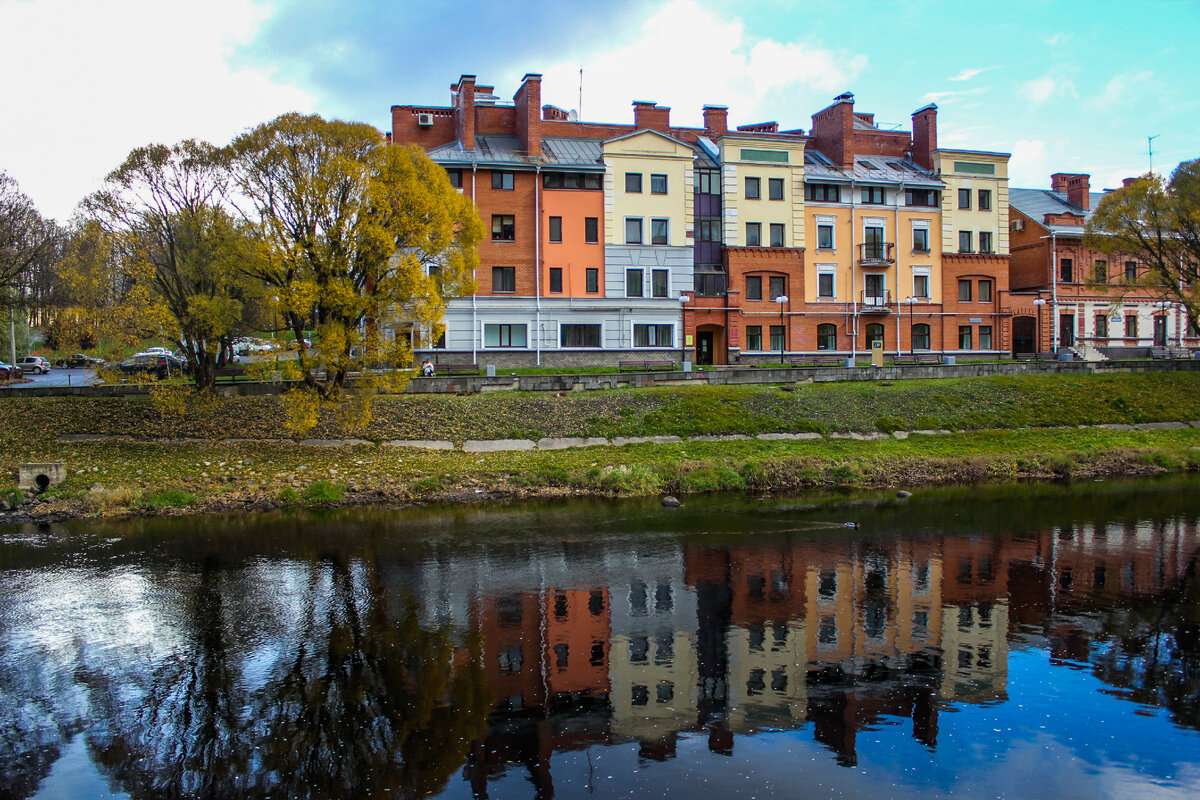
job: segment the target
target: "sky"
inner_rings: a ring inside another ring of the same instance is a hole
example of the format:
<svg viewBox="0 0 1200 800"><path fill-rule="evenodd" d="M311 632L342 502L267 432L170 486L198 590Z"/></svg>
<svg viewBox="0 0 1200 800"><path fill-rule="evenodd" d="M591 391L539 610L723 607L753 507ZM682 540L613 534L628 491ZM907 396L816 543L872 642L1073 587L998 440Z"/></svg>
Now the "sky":
<svg viewBox="0 0 1200 800"><path fill-rule="evenodd" d="M542 102L577 110L585 120L631 124L633 100L670 106L673 125L700 126L703 104L728 105L730 126L773 120L784 129L811 128L811 116L844 91L854 92L857 111L874 113L878 123L910 129L912 112L932 101L939 106L939 145L1011 153L1010 186L1047 189L1051 172L1089 172L1094 189L1119 186L1122 178L1153 170L1166 173L1181 161L1200 157L1200 0L1011 0L1007 2L844 0L281 0L0 0L0 169L14 177L44 215L66 223L77 205L137 146L196 138L223 145L240 132L290 110L364 122L388 130L391 105L449 104L450 86L461 74L474 74L507 102L526 73L543 74Z"/></svg>

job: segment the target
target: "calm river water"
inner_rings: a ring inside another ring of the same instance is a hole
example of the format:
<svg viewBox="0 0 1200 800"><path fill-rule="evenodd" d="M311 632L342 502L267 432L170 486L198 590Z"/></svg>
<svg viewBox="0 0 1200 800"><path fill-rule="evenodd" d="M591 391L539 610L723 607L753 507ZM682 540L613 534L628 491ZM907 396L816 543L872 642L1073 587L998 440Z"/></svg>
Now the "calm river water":
<svg viewBox="0 0 1200 800"><path fill-rule="evenodd" d="M1200 795L1200 480L1196 478L926 491L904 502L881 496L689 499L683 509L665 510L652 501L297 513L0 528L0 798L684 797L821 797L1194 798Z"/></svg>

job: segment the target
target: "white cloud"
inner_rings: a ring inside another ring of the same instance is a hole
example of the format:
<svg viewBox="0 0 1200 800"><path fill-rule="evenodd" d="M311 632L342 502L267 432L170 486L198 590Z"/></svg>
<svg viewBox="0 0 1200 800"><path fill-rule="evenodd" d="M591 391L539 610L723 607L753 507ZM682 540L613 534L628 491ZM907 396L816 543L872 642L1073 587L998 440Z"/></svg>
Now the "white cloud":
<svg viewBox="0 0 1200 800"><path fill-rule="evenodd" d="M967 90L935 92L930 92L923 95L923 100L940 104L950 104L961 101L966 98L979 95L987 91L984 87Z"/></svg>
<svg viewBox="0 0 1200 800"><path fill-rule="evenodd" d="M1108 81L1099 95L1091 100L1090 104L1102 110L1115 110L1128 103L1130 93L1147 90L1153 83L1154 73L1149 70L1137 70L1116 75Z"/></svg>
<svg viewBox="0 0 1200 800"><path fill-rule="evenodd" d="M1035 104L1042 104L1054 99L1071 98L1077 98L1078 94L1074 82L1069 76L1073 70L1063 67L1023 83L1019 87L1019 92L1022 97Z"/></svg>
<svg viewBox="0 0 1200 800"><path fill-rule="evenodd" d="M585 54L579 61L553 65L543 72L542 102L571 107L578 105L580 66L584 67L582 119L632 123L631 103L635 100L653 101L672 108L672 125L700 125L703 104L729 105L731 125L776 119L786 128L810 126L809 115L848 88L867 68L867 57L831 50L799 41L785 42L748 35L741 19L726 19L687 0L677 0L661 8L644 23L634 39L619 48ZM521 76L513 75L511 81L514 86Z"/></svg>
<svg viewBox="0 0 1200 800"><path fill-rule="evenodd" d="M1058 171L1064 171L1051 165L1045 142L1038 140L1018 140L1013 144L1009 167L1010 186L1022 188L1049 188L1049 175Z"/></svg>
<svg viewBox="0 0 1200 800"><path fill-rule="evenodd" d="M999 65L982 68L971 68L965 69L956 75L947 80L954 82L965 81L975 77L980 74L997 69L999 69Z"/></svg>
<svg viewBox="0 0 1200 800"><path fill-rule="evenodd" d="M152 142L172 143L185 138L202 138L221 144L243 129L288 110L311 110L314 97L262 70L232 69L226 61L236 45L251 40L267 13L251 0L209 0L206 4L157 0L113 0L103 3L80 3L69 0L43 0L37 3L0 3L0 74L25 77L0 83L0 100L10 123L0 127L0 167L15 177L44 214L65 220L82 197L96 188L106 173L117 166L132 148Z"/></svg>

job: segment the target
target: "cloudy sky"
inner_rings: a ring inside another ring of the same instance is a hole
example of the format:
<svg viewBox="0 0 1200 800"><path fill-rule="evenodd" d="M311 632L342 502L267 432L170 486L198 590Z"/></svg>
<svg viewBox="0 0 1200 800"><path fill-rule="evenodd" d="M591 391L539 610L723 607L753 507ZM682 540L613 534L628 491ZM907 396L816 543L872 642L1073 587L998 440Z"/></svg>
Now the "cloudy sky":
<svg viewBox="0 0 1200 800"><path fill-rule="evenodd" d="M1093 187L1109 187L1150 167L1149 136L1156 172L1200 155L1200 0L944 2L940 0L585 0L103 0L0 0L0 169L12 175L46 215L66 221L79 201L136 146L193 137L223 143L246 128L291 109L368 122L386 130L392 104L449 104L449 86L462 74L474 74L509 100L526 72L543 73L543 102L581 110L583 119L630 123L633 99L670 105L674 124L699 125L703 104L728 105L731 125L774 120L786 128L810 128L810 117L843 90L855 92L857 110L875 113L877 122L909 126L911 112L931 101L939 105L939 142L944 146L1011 152L1013 186L1042 187L1054 171L1091 173Z"/></svg>

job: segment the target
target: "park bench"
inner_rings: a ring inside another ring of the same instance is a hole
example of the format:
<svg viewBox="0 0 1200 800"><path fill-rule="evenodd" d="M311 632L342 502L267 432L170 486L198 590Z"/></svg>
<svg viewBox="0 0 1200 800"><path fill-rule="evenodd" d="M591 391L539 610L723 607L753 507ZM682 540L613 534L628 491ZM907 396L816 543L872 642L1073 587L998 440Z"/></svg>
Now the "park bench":
<svg viewBox="0 0 1200 800"><path fill-rule="evenodd" d="M1018 352L1014 354L1014 360L1025 361L1052 361L1056 360L1053 351L1046 351L1042 352Z"/></svg>
<svg viewBox="0 0 1200 800"><path fill-rule="evenodd" d="M943 362L943 357L941 354L931 353L921 353L916 355L916 363L919 365L941 365Z"/></svg>
<svg viewBox="0 0 1200 800"><path fill-rule="evenodd" d="M439 363L434 365L435 373L444 374L448 376L459 375L478 375L480 370L478 363Z"/></svg>
<svg viewBox="0 0 1200 800"><path fill-rule="evenodd" d="M238 368L224 367L226 368L218 368L214 370L214 382L221 382L224 380L230 382L235 382L240 379L244 379L249 380L244 369Z"/></svg>

